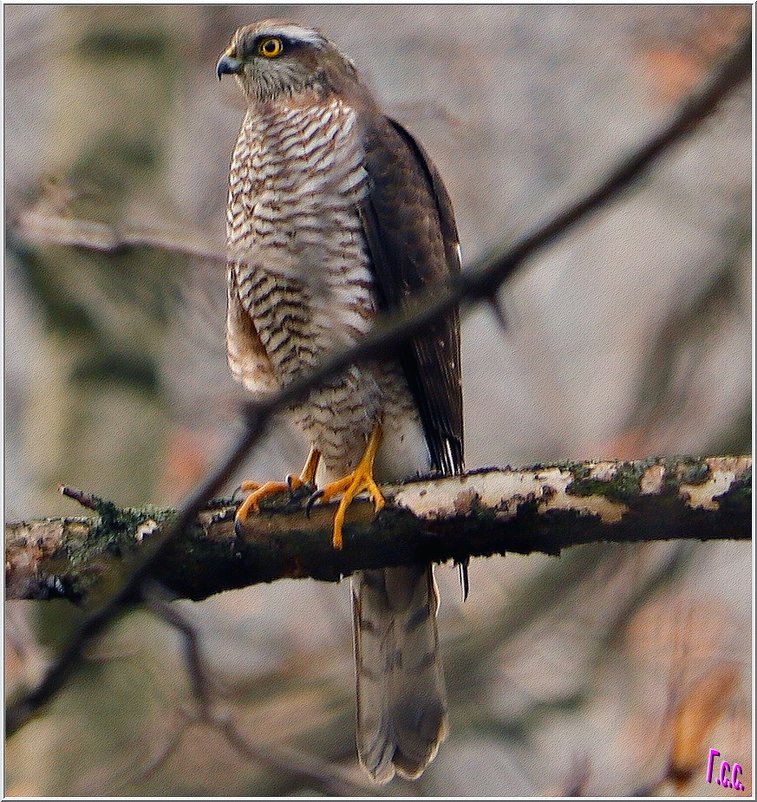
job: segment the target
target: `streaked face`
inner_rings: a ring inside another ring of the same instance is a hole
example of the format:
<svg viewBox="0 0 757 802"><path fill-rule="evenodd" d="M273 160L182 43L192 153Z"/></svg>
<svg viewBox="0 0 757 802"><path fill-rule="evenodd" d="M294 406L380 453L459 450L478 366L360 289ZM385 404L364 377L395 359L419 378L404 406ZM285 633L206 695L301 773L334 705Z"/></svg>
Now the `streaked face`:
<svg viewBox="0 0 757 802"><path fill-rule="evenodd" d="M322 80L324 62L335 56L341 57L332 44L317 32L282 20L267 20L238 29L217 65L218 79L224 74L234 74L248 98L262 100L293 94L317 83Z"/></svg>

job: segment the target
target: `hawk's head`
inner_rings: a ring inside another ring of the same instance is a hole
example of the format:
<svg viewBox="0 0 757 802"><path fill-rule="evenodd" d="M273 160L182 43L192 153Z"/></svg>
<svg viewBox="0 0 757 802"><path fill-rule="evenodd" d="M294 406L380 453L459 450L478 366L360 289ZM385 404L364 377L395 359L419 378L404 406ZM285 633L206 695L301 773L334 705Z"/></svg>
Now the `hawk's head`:
<svg viewBox="0 0 757 802"><path fill-rule="evenodd" d="M291 95L311 87L334 88L346 80L357 80L354 66L334 45L319 32L284 20L265 20L238 29L233 36L229 46L218 61L216 70L219 80L223 74L234 74L248 99L262 100L275 99L283 95Z"/></svg>

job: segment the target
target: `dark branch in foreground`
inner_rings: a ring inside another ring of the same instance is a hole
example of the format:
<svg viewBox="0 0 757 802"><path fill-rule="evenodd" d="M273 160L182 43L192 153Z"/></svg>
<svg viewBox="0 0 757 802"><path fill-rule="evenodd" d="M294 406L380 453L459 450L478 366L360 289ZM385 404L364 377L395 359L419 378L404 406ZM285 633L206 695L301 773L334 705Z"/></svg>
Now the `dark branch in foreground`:
<svg viewBox="0 0 757 802"><path fill-rule="evenodd" d="M221 503L201 512L195 525L175 543L155 568L152 577L180 597L198 600L222 591L289 577L337 581L357 570L429 561L438 562L512 552L558 554L566 547L593 542L638 542L665 539L748 539L751 532L751 457L729 457L704 460L655 460L574 464L518 470L489 469L457 477L421 480L386 488L388 506L376 517L369 501L358 502L350 509L344 549L337 551L330 545L334 506L316 506L308 517L305 511L306 488L293 498L278 498L259 515L252 516L243 535L235 535L233 520L236 505ZM65 598L79 603L97 594L100 580L122 572L123 562L132 559L175 513L168 511L115 509L104 501L99 503L105 514L99 519L53 519L6 526L6 597L32 599Z"/></svg>
<svg viewBox="0 0 757 802"><path fill-rule="evenodd" d="M492 300L497 289L522 263L553 243L575 226L616 199L648 170L660 156L667 152L706 119L733 89L749 76L751 69L751 26L729 54L699 89L688 98L671 120L661 131L620 162L594 190L518 241L503 254L494 254L462 276L459 281L430 295L422 294L408 310L385 317L358 346L334 358L309 377L291 384L264 403L248 406L246 412L247 428L224 461L200 483L159 537L148 538L137 563L107 601L85 620L35 689L7 710L6 722L9 735L20 727L57 693L80 660L86 644L119 615L125 603L138 596L143 581L152 576L178 538L188 531L209 499L216 495L263 433L273 414L307 395L313 388L352 364L372 357L405 341L463 301Z"/></svg>

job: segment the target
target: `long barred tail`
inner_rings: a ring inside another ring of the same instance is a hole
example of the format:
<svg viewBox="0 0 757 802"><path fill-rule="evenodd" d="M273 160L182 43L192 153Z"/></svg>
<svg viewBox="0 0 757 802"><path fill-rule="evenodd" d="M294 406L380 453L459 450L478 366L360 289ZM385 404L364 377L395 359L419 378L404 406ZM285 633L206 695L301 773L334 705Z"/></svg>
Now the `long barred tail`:
<svg viewBox="0 0 757 802"><path fill-rule="evenodd" d="M360 572L352 580L353 614L357 688L357 743L360 761L378 783L387 783L396 773L411 779L417 778L435 755L448 730L446 694L438 642L436 619L439 598L431 564Z"/></svg>

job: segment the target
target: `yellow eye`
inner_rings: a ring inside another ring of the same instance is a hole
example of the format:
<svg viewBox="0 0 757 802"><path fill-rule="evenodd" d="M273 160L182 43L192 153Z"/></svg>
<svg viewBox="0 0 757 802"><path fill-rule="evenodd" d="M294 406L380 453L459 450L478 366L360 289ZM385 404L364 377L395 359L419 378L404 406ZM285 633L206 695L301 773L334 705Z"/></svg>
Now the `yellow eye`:
<svg viewBox="0 0 757 802"><path fill-rule="evenodd" d="M280 55L283 50L283 44L281 39L275 37L271 37L262 40L259 44L258 49L259 54L268 58L274 58Z"/></svg>

